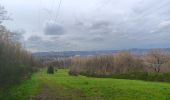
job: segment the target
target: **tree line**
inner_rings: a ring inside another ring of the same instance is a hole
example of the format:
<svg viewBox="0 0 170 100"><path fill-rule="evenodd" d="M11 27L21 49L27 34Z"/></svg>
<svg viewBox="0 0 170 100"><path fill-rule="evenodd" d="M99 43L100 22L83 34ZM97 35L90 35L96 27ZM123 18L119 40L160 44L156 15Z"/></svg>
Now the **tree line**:
<svg viewBox="0 0 170 100"><path fill-rule="evenodd" d="M163 50L159 49L154 49L156 50L151 50L151 51L145 54L139 55L128 52L124 52L118 53L114 55L97 56L87 57L76 57L72 59L72 64L70 65L70 69L69 73L72 75L79 75L79 74L88 76L101 77L106 77L121 78L134 79L138 79L154 81L170 81L169 74L170 76L170 54L167 52Z"/></svg>
<svg viewBox="0 0 170 100"><path fill-rule="evenodd" d="M30 77L31 73L35 70L39 63L39 61L34 58L31 53L24 49L19 42L15 41L15 37L13 32L11 32L4 27L1 23L7 18L6 16L6 12L4 9L4 7L0 6L0 85L1 87L6 86L13 84L15 84L26 78Z"/></svg>

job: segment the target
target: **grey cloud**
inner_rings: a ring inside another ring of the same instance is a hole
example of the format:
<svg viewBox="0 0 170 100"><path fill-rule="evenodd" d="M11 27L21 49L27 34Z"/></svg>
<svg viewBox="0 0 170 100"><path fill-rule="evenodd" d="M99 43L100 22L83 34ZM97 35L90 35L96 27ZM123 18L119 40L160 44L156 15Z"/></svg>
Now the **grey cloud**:
<svg viewBox="0 0 170 100"><path fill-rule="evenodd" d="M161 22L159 26L159 29L164 30L169 30L170 32L170 20L166 20L166 21Z"/></svg>
<svg viewBox="0 0 170 100"><path fill-rule="evenodd" d="M37 36L32 36L28 38L28 41L34 41L32 42L37 41L41 41L43 39L41 37Z"/></svg>
<svg viewBox="0 0 170 100"><path fill-rule="evenodd" d="M64 41L59 38L54 39L54 36L53 39L49 40L51 39L43 39L42 37L38 36L31 36L26 42L27 48L30 49L30 50L35 52L40 51L56 51L56 50L58 51L69 50L69 48L73 47L73 44L70 43L66 41Z"/></svg>
<svg viewBox="0 0 170 100"><path fill-rule="evenodd" d="M44 33L47 35L61 35L65 33L65 31L63 27L64 26L62 26L59 24L52 22L47 22L45 25L44 29Z"/></svg>
<svg viewBox="0 0 170 100"><path fill-rule="evenodd" d="M91 38L88 40L95 42L100 42L98 43L103 42L104 42L105 38L104 40L104 37L100 36L95 36Z"/></svg>
<svg viewBox="0 0 170 100"><path fill-rule="evenodd" d="M154 31L153 29L151 32L152 34L155 33L159 33L164 34L168 33L169 35L170 29L170 20L163 20L165 21L161 21L157 26Z"/></svg>
<svg viewBox="0 0 170 100"><path fill-rule="evenodd" d="M107 21L97 21L93 23L91 27L91 29L95 29L108 28L110 25L111 24Z"/></svg>
<svg viewBox="0 0 170 100"><path fill-rule="evenodd" d="M103 35L101 34L105 35L111 33L113 30L114 29L113 24L110 20L103 19L103 20L88 21L84 22L79 22L75 24L78 25L78 29L76 29L80 31L80 33L88 34L87 35L95 34L99 34Z"/></svg>
<svg viewBox="0 0 170 100"><path fill-rule="evenodd" d="M29 48L35 48L38 50L50 51L55 50L53 51L64 50L88 50L103 49L101 48L108 49L137 48L138 47L143 48L156 47L165 47L165 46L169 47L167 43L169 43L170 23L169 19L170 17L169 11L170 11L170 0L82 0L78 0L68 1L64 1L60 14L59 18L60 19L56 21L61 24L58 24L47 20L54 20L48 17L48 15L52 16L55 15L55 10L49 11L45 14L42 14L42 10L40 16L40 17L35 16L37 12L34 9L38 7L36 6L30 10L33 10L28 12L21 13L21 9L17 12L18 16L21 16L23 20L18 22L16 26L19 25L23 26L28 29L30 33L28 36L33 35L38 35L38 37L35 36L31 37L27 40L27 44ZM25 21L30 22L30 26L35 28L37 32L31 33L30 27L27 27L28 23L22 23ZM48 7L51 5L49 1L43 1L46 3L41 6L46 6L43 8L50 10L51 7ZM41 27L38 32L38 25L34 25L35 21L39 21L39 18L41 23L39 23ZM44 30L42 29L43 23L45 23ZM30 4L36 1L30 0ZM21 19L18 17L17 21ZM25 20L30 19L31 20Z"/></svg>

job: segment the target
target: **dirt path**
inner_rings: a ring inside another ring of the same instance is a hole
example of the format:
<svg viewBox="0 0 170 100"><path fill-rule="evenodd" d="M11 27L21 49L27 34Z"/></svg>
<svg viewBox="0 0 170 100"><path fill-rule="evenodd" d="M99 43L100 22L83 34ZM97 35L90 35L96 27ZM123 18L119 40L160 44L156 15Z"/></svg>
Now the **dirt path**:
<svg viewBox="0 0 170 100"><path fill-rule="evenodd" d="M88 99L87 99L81 91L73 89L69 90L65 90L62 88L52 88L47 85L45 85L42 91L38 96L34 97L33 97L29 100L76 100L74 99L79 100L90 100Z"/></svg>
<svg viewBox="0 0 170 100"><path fill-rule="evenodd" d="M41 93L36 97L32 100L70 100L70 98L66 98L66 97L59 96L59 94L58 92L57 94L58 90L53 91L55 90L51 89L47 86L45 86Z"/></svg>

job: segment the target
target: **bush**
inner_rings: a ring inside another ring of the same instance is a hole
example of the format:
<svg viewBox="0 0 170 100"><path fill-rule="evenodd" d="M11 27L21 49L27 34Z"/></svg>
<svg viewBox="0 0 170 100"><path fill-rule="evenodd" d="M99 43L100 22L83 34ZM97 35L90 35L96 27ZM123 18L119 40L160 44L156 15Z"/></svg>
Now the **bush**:
<svg viewBox="0 0 170 100"><path fill-rule="evenodd" d="M138 80L152 81L163 82L170 82L170 73L152 73L141 72L137 73L134 73L120 74L104 75L91 74L85 73L80 73L81 75L89 77L105 78L110 78L123 79Z"/></svg>
<svg viewBox="0 0 170 100"><path fill-rule="evenodd" d="M51 66L49 66L47 70L47 73L50 74L54 74L54 68Z"/></svg>
<svg viewBox="0 0 170 100"><path fill-rule="evenodd" d="M80 74L76 71L71 71L70 69L69 74L69 75L76 76L78 76Z"/></svg>

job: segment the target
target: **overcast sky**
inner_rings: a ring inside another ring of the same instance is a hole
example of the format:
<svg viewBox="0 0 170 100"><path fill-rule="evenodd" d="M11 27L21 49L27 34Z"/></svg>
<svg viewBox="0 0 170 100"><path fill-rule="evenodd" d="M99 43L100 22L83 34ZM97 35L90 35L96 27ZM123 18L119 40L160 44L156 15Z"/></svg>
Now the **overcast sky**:
<svg viewBox="0 0 170 100"><path fill-rule="evenodd" d="M2 23L9 29L13 31L17 31L24 30L24 42L26 48L34 52L41 51L58 51L81 50L113 50L118 49L141 48L169 48L170 46L170 0L62 0L60 8L59 6L60 2L59 0L0 0L1 4L5 7L8 13L13 20Z"/></svg>

